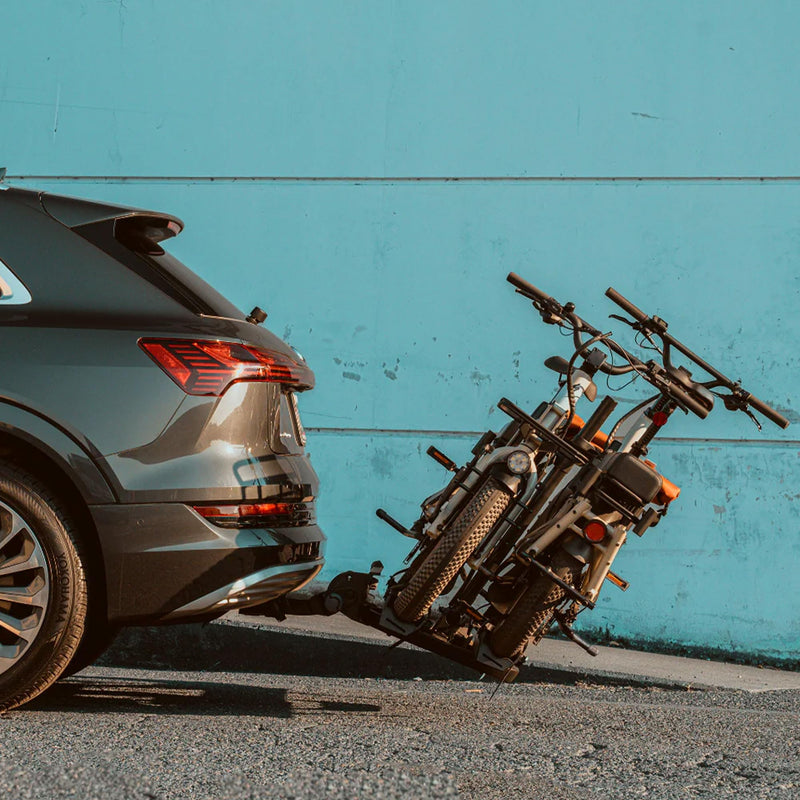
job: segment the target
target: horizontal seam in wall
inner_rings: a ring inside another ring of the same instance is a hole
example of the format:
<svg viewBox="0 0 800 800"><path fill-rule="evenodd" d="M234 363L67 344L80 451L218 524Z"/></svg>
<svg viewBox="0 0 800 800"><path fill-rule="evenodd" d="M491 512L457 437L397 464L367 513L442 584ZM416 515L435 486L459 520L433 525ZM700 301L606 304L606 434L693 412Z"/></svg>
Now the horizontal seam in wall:
<svg viewBox="0 0 800 800"><path fill-rule="evenodd" d="M8 181L32 181L94 183L313 183L377 184L414 183L446 184L482 183L681 183L800 183L800 176L562 176L223 176L152 176L54 175L7 175Z"/></svg>
<svg viewBox="0 0 800 800"><path fill-rule="evenodd" d="M316 427L306 426L306 430L311 433L378 436L429 436L445 438L481 437L486 431L467 431L424 429L385 429L330 427ZM717 445L772 446L792 448L800 447L800 440L749 439L710 438L696 437L661 437L655 440L655 444L700 444L713 446Z"/></svg>

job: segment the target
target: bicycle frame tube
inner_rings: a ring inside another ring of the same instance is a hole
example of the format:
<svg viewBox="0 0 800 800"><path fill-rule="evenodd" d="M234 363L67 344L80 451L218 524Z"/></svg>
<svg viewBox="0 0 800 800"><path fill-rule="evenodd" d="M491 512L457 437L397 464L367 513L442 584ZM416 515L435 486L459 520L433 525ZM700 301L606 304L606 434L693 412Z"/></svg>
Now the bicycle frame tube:
<svg viewBox="0 0 800 800"><path fill-rule="evenodd" d="M595 601L616 557L626 540L629 525L618 525L613 528L608 542L602 546L598 546L588 572L583 582L582 592L590 601Z"/></svg>
<svg viewBox="0 0 800 800"><path fill-rule="evenodd" d="M539 422L552 431L570 410L570 402L568 389L565 382L561 392L551 404ZM573 409L577 404L578 400L582 397L586 390L593 382L591 376L579 369L573 371L572 387Z"/></svg>

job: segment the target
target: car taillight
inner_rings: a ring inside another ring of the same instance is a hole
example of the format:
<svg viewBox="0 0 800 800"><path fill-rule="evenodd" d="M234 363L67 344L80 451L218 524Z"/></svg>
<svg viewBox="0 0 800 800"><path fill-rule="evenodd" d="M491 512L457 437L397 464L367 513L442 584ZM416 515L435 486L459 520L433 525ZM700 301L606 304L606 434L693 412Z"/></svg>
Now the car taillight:
<svg viewBox="0 0 800 800"><path fill-rule="evenodd" d="M313 523L314 519L313 506L303 502L259 502L257 503L202 505L193 506L194 511L214 524L226 527L248 527L259 526L294 527Z"/></svg>
<svg viewBox="0 0 800 800"><path fill-rule="evenodd" d="M170 378L188 394L219 396L233 383L239 381L262 381L278 383L302 390L312 388L314 384L313 372L306 366L281 353L243 344L211 340L169 339L141 339L138 344L164 371Z"/></svg>

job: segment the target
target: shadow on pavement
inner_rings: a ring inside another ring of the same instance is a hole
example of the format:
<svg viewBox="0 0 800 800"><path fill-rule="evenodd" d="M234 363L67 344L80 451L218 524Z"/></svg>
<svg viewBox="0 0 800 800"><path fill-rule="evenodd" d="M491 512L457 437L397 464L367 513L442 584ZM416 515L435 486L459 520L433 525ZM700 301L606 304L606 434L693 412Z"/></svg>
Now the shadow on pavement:
<svg viewBox="0 0 800 800"><path fill-rule="evenodd" d="M380 678L406 680L417 678L437 680L479 680L477 672L425 651L408 647L388 649L393 640L387 637L386 644L307 633L258 628L253 625L217 624L124 629L113 646L97 663L101 666L188 671L241 672L348 678ZM573 685L589 682L602 685L644 685L619 677L601 677L572 670L523 666L516 682L545 682L550 684Z"/></svg>
<svg viewBox="0 0 800 800"><path fill-rule="evenodd" d="M194 682L175 680L121 679L78 676L57 684L17 713L45 712L110 713L129 713L162 715L249 716L286 718L346 713L375 713L381 711L381 706L365 703L352 703L293 694L289 689L258 687L236 683Z"/></svg>

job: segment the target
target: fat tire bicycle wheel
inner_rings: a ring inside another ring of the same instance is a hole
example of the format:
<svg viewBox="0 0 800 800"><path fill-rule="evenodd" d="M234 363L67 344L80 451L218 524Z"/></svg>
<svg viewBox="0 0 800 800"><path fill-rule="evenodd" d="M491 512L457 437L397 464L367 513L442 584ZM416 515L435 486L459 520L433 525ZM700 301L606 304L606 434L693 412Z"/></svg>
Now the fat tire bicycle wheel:
<svg viewBox="0 0 800 800"><path fill-rule="evenodd" d="M478 545L494 526L512 500L507 488L491 477L469 502L449 527L438 538L428 554L419 563L393 602L393 611L402 621L415 622L425 615L435 600L458 572Z"/></svg>
<svg viewBox="0 0 800 800"><path fill-rule="evenodd" d="M502 657L515 658L522 654L529 644L540 640L551 623L555 610L565 597L565 590L542 574L536 576L514 605L508 614L492 632L489 638L490 647L495 654ZM562 550L557 550L551 559L550 568L557 576L567 583L572 584L581 571L582 564L570 554Z"/></svg>

